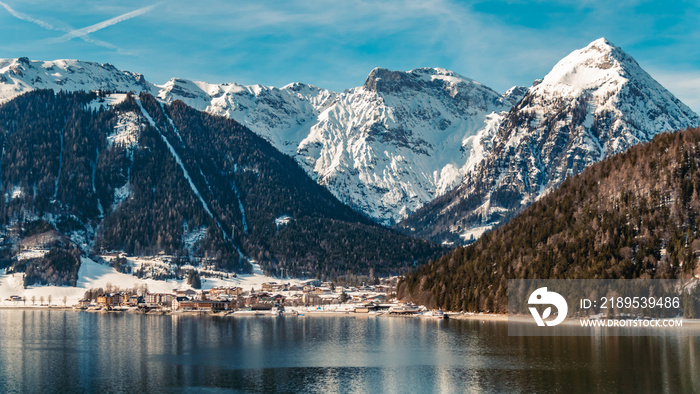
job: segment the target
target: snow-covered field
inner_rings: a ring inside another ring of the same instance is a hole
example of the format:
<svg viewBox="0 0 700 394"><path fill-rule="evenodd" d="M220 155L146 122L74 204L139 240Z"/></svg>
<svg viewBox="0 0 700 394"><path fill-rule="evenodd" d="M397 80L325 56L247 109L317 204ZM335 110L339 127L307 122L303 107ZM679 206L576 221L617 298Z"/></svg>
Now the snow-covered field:
<svg viewBox="0 0 700 394"><path fill-rule="evenodd" d="M118 272L111 267L96 262L83 256L76 287L44 286L31 286L25 289L23 285L23 273L7 274L3 270L0 276L0 307L21 306L32 307L31 299L35 296L35 305L39 306L41 297L44 297L44 304L48 303L48 297L51 296L51 305L64 306L63 298L66 297L66 305L71 306L76 304L83 296L86 290L93 288L106 288L108 284L123 289L133 288L135 286L147 285L149 291L169 293L176 289L185 289L190 287L185 280L168 280L140 279L135 276ZM213 278L201 277L202 289L208 289L219 286L241 287L246 290L253 288L260 289L263 283L268 282L300 283L300 279L280 279L264 275L258 266L254 264L254 270L253 274L227 278ZM15 302L7 300L12 296L20 296L27 300L26 302Z"/></svg>

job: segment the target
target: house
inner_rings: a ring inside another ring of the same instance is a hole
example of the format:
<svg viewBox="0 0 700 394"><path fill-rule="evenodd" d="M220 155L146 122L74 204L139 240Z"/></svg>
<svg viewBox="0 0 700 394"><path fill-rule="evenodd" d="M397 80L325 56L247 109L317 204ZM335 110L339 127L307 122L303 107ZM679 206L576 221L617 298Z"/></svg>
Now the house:
<svg viewBox="0 0 700 394"><path fill-rule="evenodd" d="M177 309L182 310L189 310L212 311L219 311L228 310L233 308L230 302L224 301L202 300L184 300L180 301L177 301ZM172 309L176 309L174 305Z"/></svg>
<svg viewBox="0 0 700 394"><path fill-rule="evenodd" d="M302 282L300 283L304 286L309 286L313 287L320 286L321 284L320 280L316 279L310 279Z"/></svg>
<svg viewBox="0 0 700 394"><path fill-rule="evenodd" d="M130 295L126 293L121 294L121 293L119 294L120 298L120 305L126 306L130 305L129 304Z"/></svg>
<svg viewBox="0 0 700 394"><path fill-rule="evenodd" d="M81 299L83 300L79 300L78 305L79 308L86 308L90 306L91 302L91 300L85 299Z"/></svg>
<svg viewBox="0 0 700 394"><path fill-rule="evenodd" d="M272 302L276 305L280 305L284 304L285 300L285 298L284 296L280 294L277 294L272 297Z"/></svg>
<svg viewBox="0 0 700 394"><path fill-rule="evenodd" d="M145 300L146 304L157 305L170 306L172 303L172 299L176 296L168 293L147 293Z"/></svg>
<svg viewBox="0 0 700 394"><path fill-rule="evenodd" d="M173 310L177 310L181 308L181 306L180 306L182 302L191 301L191 299L187 297L179 297L177 296L173 298L171 303L171 307Z"/></svg>
<svg viewBox="0 0 700 394"><path fill-rule="evenodd" d="M127 304L131 306L135 306L144 302L144 301L143 297L133 294L128 296Z"/></svg>
<svg viewBox="0 0 700 394"><path fill-rule="evenodd" d="M248 307L258 303L259 299L257 295L253 294L250 294L245 300L245 306L247 306Z"/></svg>
<svg viewBox="0 0 700 394"><path fill-rule="evenodd" d="M368 301L379 302L385 302L387 298L386 295L382 294L375 294L377 295L368 296L367 299Z"/></svg>
<svg viewBox="0 0 700 394"><path fill-rule="evenodd" d="M191 289L177 289L179 290L175 290L175 296L178 297L183 297L194 298L197 296L197 292L195 290Z"/></svg>
<svg viewBox="0 0 700 394"><path fill-rule="evenodd" d="M285 298L284 306L298 306L303 305L302 296L301 294L294 294Z"/></svg>
<svg viewBox="0 0 700 394"><path fill-rule="evenodd" d="M242 294L243 290L241 287L214 287L209 290L209 297L212 298L220 297L224 295L233 296L238 296Z"/></svg>
<svg viewBox="0 0 700 394"><path fill-rule="evenodd" d="M366 303L362 305L355 308L354 312L357 313L368 313L377 309L376 305L373 303Z"/></svg>
<svg viewBox="0 0 700 394"><path fill-rule="evenodd" d="M363 293L361 294L352 294L351 297L350 297L353 302L362 302L366 300L367 299L367 295Z"/></svg>
<svg viewBox="0 0 700 394"><path fill-rule="evenodd" d="M302 303L307 306L310 305L319 305L321 302L321 298L319 295L310 293L304 293L302 297Z"/></svg>
<svg viewBox="0 0 700 394"><path fill-rule="evenodd" d="M389 291L389 286L380 285L376 285L378 286L375 286L375 292L382 293L388 293Z"/></svg>
<svg viewBox="0 0 700 394"><path fill-rule="evenodd" d="M109 308L120 305L121 301L121 296L110 293L104 293L97 296L97 304L105 308Z"/></svg>

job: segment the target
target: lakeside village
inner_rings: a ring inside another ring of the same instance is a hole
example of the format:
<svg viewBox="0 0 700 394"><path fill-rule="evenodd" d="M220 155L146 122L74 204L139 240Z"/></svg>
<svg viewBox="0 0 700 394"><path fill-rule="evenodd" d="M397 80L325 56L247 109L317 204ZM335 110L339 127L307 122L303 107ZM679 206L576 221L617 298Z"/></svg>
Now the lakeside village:
<svg viewBox="0 0 700 394"><path fill-rule="evenodd" d="M382 280L383 284L354 287L335 286L331 283L312 279L297 284L277 282L263 283L259 289L246 290L241 287L214 287L208 290L177 289L170 293L154 293L146 292L140 296L137 289L107 293L86 292L86 297L78 302L77 309L100 311L133 311L147 313L167 313L190 312L229 315L303 315L307 313L331 313L415 316L442 318L448 317L441 310L433 311L411 304L398 303L394 298L397 277Z"/></svg>
<svg viewBox="0 0 700 394"><path fill-rule="evenodd" d="M227 315L266 315L271 316L317 314L355 314L378 315L415 316L443 319L449 317L442 310L431 311L424 307L411 304L403 304L395 300L395 291L398 277L382 279L380 284L354 287L336 286L329 282L320 282L317 278L298 283L268 282L262 284L260 288L246 290L241 287L214 287L208 290L176 289L168 293L152 293L144 286L123 290L110 286L106 289L93 289L86 291L84 297L73 308L81 310L97 312L130 312L155 314L188 313ZM7 301L27 304L20 296L12 296ZM33 305L38 300L32 300Z"/></svg>
<svg viewBox="0 0 700 394"><path fill-rule="evenodd" d="M64 288L48 287L42 291L40 286L28 293L24 273L5 274L0 284L3 295L2 305L17 307L71 307L87 311L154 313L177 313L263 315L335 313L381 315L425 316L445 318L446 314L439 310L431 311L422 306L401 303L396 300L396 288L400 277L375 278L373 283L362 282L348 283L324 282L319 279L298 280L294 279L288 280L266 276L257 264L253 264L253 273L237 276L215 270L200 261L198 270L189 264L180 266L173 263L174 257L162 253L156 256L134 258L120 253L99 256L106 264L100 264L88 258L83 258L80 267L77 286L85 289L82 297L74 292L67 294ZM17 259L39 258L47 253L47 248L32 244L25 245ZM186 286L177 275L177 270L189 273ZM170 283L166 281L174 277L178 279Z"/></svg>

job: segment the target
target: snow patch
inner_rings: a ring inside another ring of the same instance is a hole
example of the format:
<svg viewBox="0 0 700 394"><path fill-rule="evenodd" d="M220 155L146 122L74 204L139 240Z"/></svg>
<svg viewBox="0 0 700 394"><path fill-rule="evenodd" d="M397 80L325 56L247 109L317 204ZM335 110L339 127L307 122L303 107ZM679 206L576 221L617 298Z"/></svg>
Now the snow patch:
<svg viewBox="0 0 700 394"><path fill-rule="evenodd" d="M20 261L29 259L42 258L47 252L48 254L48 250L32 249L27 249L29 250L24 250L18 253L16 257L16 260Z"/></svg>
<svg viewBox="0 0 700 394"><path fill-rule="evenodd" d="M111 94L107 95L103 98L98 98L92 101L87 105L90 110L96 111L102 108L102 109L107 110L111 107L115 106L121 103L126 99L127 95L120 93L115 94Z"/></svg>
<svg viewBox="0 0 700 394"><path fill-rule="evenodd" d="M281 226L285 226L291 223L293 220L292 216L288 215L282 215L275 219L275 223L278 229Z"/></svg>
<svg viewBox="0 0 700 394"><path fill-rule="evenodd" d="M24 196L24 192L20 186L14 186L11 190L9 194L9 200L13 200L16 199L21 198Z"/></svg>
<svg viewBox="0 0 700 394"><path fill-rule="evenodd" d="M131 194L131 185L129 181L122 186L114 189L113 206L115 208L128 199Z"/></svg>
<svg viewBox="0 0 700 394"><path fill-rule="evenodd" d="M141 131L142 124L138 115L133 112L126 112L118 115L117 122L112 131L107 137L107 144L109 148L113 145L122 146L130 150L137 145L140 129Z"/></svg>
<svg viewBox="0 0 700 394"><path fill-rule="evenodd" d="M492 224L487 226L474 227L460 234L460 238L466 241L474 241L478 239L486 232L493 228Z"/></svg>
<svg viewBox="0 0 700 394"><path fill-rule="evenodd" d="M205 239L207 231L207 227L204 226L190 230L189 230L186 221L183 225L183 232L182 241L186 250L192 251L197 243Z"/></svg>

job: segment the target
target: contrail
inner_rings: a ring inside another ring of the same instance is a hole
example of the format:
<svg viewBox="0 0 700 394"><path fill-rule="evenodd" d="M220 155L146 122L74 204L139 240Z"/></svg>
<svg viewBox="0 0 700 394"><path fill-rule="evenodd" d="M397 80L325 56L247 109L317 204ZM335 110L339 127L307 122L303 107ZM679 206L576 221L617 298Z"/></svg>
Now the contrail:
<svg viewBox="0 0 700 394"><path fill-rule="evenodd" d="M62 42L70 40L74 38L81 38L89 34L138 16L145 14L162 3L161 2L126 13L109 19L99 23L79 29L73 30L64 35L53 40L55 42Z"/></svg>
<svg viewBox="0 0 700 394"><path fill-rule="evenodd" d="M73 29L69 29L57 27L47 22L17 11L4 2L0 1L0 5L8 11L15 18L35 24L45 29L55 31L60 31L69 32ZM94 39L85 35L79 36L83 41L108 48L113 49L119 49L111 44L103 41Z"/></svg>
<svg viewBox="0 0 700 394"><path fill-rule="evenodd" d="M49 30L64 30L55 27L49 23L32 17L28 15L19 12L10 7L9 5L3 2L0 2L0 6L4 8L13 16L18 19L33 23L42 27Z"/></svg>

